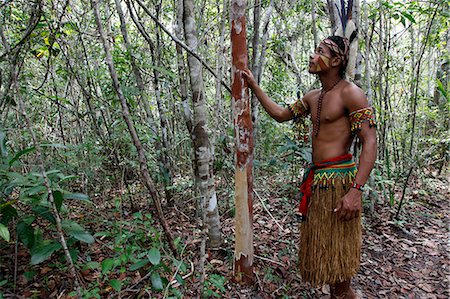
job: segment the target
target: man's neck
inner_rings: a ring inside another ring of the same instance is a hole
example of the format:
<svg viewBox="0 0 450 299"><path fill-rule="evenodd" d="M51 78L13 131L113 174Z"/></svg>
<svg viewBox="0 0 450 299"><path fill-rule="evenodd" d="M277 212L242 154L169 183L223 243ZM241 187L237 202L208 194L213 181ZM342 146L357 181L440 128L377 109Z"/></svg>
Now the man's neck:
<svg viewBox="0 0 450 299"><path fill-rule="evenodd" d="M319 79L321 83L323 91L324 90L328 90L334 86L338 81L342 80L342 79L338 74L332 73L329 73L325 74L321 74L319 75Z"/></svg>

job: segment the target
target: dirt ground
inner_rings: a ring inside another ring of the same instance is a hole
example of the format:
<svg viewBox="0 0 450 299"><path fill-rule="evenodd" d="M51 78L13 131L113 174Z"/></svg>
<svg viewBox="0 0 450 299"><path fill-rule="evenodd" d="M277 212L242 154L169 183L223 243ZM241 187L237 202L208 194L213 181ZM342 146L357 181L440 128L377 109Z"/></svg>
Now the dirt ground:
<svg viewBox="0 0 450 299"><path fill-rule="evenodd" d="M449 211L449 177L428 177L421 181L412 177L398 220L394 219L402 189L395 190L396 200L392 206L380 197L371 209L365 208L363 220L363 238L361 267L352 284L359 298L450 298L449 283L450 274ZM327 286L320 288L311 288L301 280L296 270L299 223L295 212L297 203L285 191L281 179L258 179L255 184L254 213L254 243L255 257L254 262L255 284L249 287L232 283L234 239L234 221L232 217L232 196L229 192L230 186L219 188L219 198L228 199L228 203L222 205L221 217L224 242L219 250L207 251L205 268L207 285L205 298L329 298L329 290ZM26 279L24 273L30 270L28 253L19 247L18 255L19 259L16 290L0 285L3 298L73 298L68 295L73 288L68 271L64 269L63 258L50 260L34 267L37 274L31 279ZM182 261L192 269L187 269L183 285L173 284L184 298L198 298L200 276L198 272L200 245L201 241L197 222L192 220L196 210L192 199L187 199L182 203L180 198L176 207L164 209L174 235L180 237L183 243ZM139 277L138 271L131 271L129 265L109 275L120 280L132 282L119 292L113 290L97 268L86 272L81 265L88 257L82 255L77 265L84 282L99 287L98 295L102 298L168 298L167 293L152 291L150 280ZM95 220L89 225L90 231L98 231L102 217L132 222L131 213L116 214L112 206L98 206L83 217ZM80 253L89 252L91 258L100 260L114 257L111 245L107 243L107 239L97 238L93 245L80 247ZM0 273L10 280L13 270L14 245L0 250L3 262L0 266Z"/></svg>

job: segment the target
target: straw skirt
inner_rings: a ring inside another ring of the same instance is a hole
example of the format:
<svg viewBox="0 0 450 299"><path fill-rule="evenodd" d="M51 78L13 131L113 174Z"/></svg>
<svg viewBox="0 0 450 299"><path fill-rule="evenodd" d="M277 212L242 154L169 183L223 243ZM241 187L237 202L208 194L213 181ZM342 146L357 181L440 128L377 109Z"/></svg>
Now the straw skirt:
<svg viewBox="0 0 450 299"><path fill-rule="evenodd" d="M306 220L300 224L299 265L299 271L304 281L308 282L313 286L320 286L324 284L333 284L347 280L354 276L358 271L360 263L361 233L361 216L355 219L348 221L341 221L333 210L346 193L351 184L336 180L333 185L326 188L313 187L312 195L309 202L308 215Z"/></svg>

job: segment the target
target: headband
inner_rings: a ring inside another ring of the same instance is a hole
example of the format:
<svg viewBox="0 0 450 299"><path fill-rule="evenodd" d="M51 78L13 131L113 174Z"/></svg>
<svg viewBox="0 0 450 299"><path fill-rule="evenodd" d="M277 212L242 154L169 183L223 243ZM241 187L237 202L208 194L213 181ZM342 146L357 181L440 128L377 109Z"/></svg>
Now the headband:
<svg viewBox="0 0 450 299"><path fill-rule="evenodd" d="M343 65L346 66L348 62L349 52L349 41L347 38L343 37L342 38L344 45L344 50L341 49L335 42L330 39L326 39L321 42L326 45L334 55L338 57L343 61Z"/></svg>

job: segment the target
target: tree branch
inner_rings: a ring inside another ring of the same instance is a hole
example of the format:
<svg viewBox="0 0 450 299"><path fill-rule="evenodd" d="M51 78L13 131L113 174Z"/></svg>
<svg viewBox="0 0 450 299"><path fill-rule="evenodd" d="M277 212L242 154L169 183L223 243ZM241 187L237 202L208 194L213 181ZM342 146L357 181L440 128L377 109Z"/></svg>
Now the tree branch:
<svg viewBox="0 0 450 299"><path fill-rule="evenodd" d="M217 80L224 86L227 91L231 93L231 89L225 81L221 80L218 79L218 76L212 68L201 58L199 54L194 51L189 47L182 41L180 40L165 27L149 10L140 0L136 0L136 1L152 19L165 33L169 35L169 36L174 42L178 44L184 49L197 59L216 79Z"/></svg>
<svg viewBox="0 0 450 299"><path fill-rule="evenodd" d="M40 18L42 14L42 8L41 1L40 1L38 2L37 2L35 7L33 8L31 17L25 33L21 40L11 48L1 55L0 56L0 61L4 59L9 54L17 48L19 48L27 41L31 34L34 30L39 22Z"/></svg>

